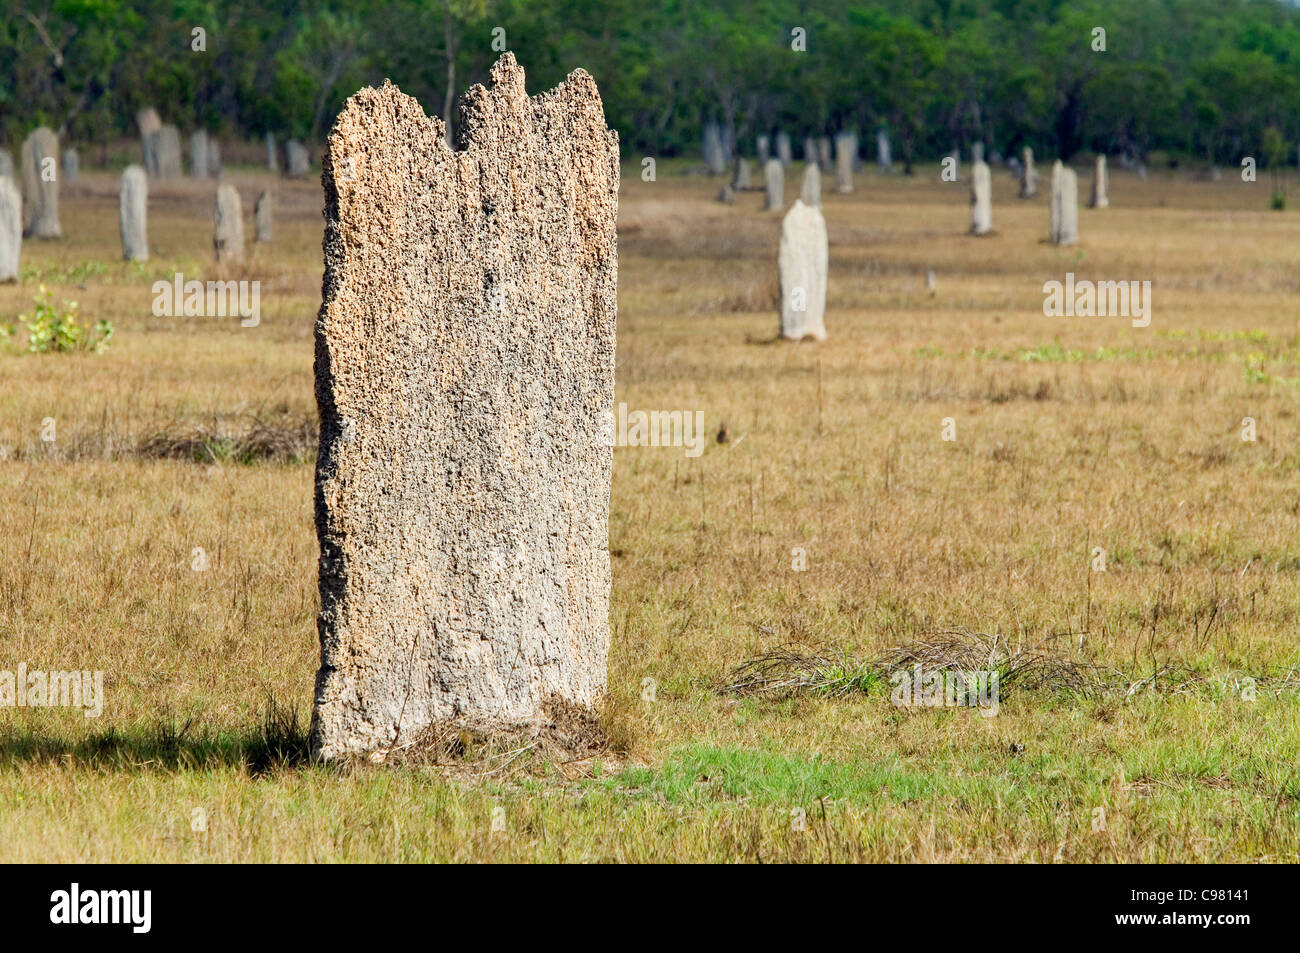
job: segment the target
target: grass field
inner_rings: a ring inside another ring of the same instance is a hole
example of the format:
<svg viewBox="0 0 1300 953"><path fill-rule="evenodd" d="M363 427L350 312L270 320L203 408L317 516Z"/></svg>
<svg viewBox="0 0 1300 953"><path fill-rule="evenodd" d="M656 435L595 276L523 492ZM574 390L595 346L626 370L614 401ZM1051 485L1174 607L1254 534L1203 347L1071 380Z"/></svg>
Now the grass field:
<svg viewBox="0 0 1300 953"><path fill-rule="evenodd" d="M149 263L120 263L115 173L89 172L62 193L63 241L24 243L22 285L0 286L0 326L29 310L40 285L116 329L105 354L29 354L21 325L0 351L0 668L104 670L104 712L0 707L0 861L845 860L908 861L1300 861L1300 430L1296 414L1300 385L1300 217L1268 210L1270 185L1155 171L1145 181L1113 168L1109 210L1081 209L1078 247L1047 245L1047 195L1020 201L1008 172L994 170L994 236L970 238L967 184L941 184L935 165L910 178L860 174L854 195L824 194L831 249L826 343L775 343L779 221L752 191L728 208L711 200L721 184L663 161L652 184L626 166L621 201L617 398L633 409L703 410L710 440L699 458L665 446L616 448L611 504L612 646L601 750L569 758L559 745L464 737L428 758L327 770L301 757L318 653L313 483L312 327L320 295L321 186L235 167L251 233L251 202L264 186L276 197L275 239L223 277L261 280L261 320L152 317L153 280L219 276L211 258L212 183L152 186ZM1006 660L1039 661L1038 677L1006 681L996 718L969 708L895 707L882 661L935 647L990 645ZM1066 276L1153 282L1152 319L1044 317L1043 283ZM791 691L728 691L736 666L776 650L819 659ZM1244 417L1256 421L1257 440L1241 439Z"/></svg>

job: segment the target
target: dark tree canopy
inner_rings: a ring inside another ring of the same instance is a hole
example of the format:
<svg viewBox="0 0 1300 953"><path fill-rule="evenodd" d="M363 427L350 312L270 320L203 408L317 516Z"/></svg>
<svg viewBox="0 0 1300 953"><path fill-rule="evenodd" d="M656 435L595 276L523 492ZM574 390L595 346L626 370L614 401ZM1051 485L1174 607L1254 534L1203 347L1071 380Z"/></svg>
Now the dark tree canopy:
<svg viewBox="0 0 1300 953"><path fill-rule="evenodd" d="M703 120L718 120L747 153L756 135L779 127L801 136L887 127L905 161L981 141L1004 152L1024 144L1056 156L1089 149L1145 155L1155 148L1225 163L1247 154L1279 162L1277 144L1300 140L1300 10L1277 0L769 0L152 0L8 0L0 26L0 138L11 144L42 122L80 141L99 142L134 132L134 110L149 104L184 130L202 127L226 135L323 137L344 99L359 87L391 79L436 114L447 113L451 94L482 80L501 49L514 50L534 89L547 89L578 65L594 74L626 155L694 153ZM205 30L205 51L192 50L195 27ZM796 27L804 33L806 52L791 49ZM1105 52L1095 49L1097 28L1105 30Z"/></svg>

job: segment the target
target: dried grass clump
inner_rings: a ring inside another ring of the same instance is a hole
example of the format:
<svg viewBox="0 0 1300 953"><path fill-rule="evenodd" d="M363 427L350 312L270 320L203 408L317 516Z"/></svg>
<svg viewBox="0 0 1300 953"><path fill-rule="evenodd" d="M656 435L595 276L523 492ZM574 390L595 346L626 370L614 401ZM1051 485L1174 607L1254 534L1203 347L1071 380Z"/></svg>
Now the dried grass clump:
<svg viewBox="0 0 1300 953"><path fill-rule="evenodd" d="M877 679L877 672L865 663L857 662L847 656L837 658L821 654L801 652L791 648L780 648L742 663L733 670L731 680L723 690L727 693L750 695L768 694L786 696L802 692L809 692L837 697L857 692L867 692Z"/></svg>
<svg viewBox="0 0 1300 953"><path fill-rule="evenodd" d="M867 661L846 656L839 658L794 647L782 647L736 665L722 693L784 697L801 693L842 696L857 692L868 693L875 684L888 681L890 674L919 665L925 672L997 672L1000 691L1020 690L1090 699L1129 698L1149 689L1168 693L1185 691L1205 679L1182 664L1168 664L1142 676L1087 659L1073 659L1044 646L1012 647L1000 635L953 628L894 647Z"/></svg>
<svg viewBox="0 0 1300 953"><path fill-rule="evenodd" d="M80 462L90 460L167 459L209 464L220 463L250 464L259 462L292 463L308 462L314 459L318 442L318 422L314 415L264 417L258 413L239 415L214 415L208 424L174 420L162 425L143 428L139 437L105 415L96 428L72 431L50 442L31 440L16 447L0 444L0 460Z"/></svg>
<svg viewBox="0 0 1300 953"><path fill-rule="evenodd" d="M479 778L498 777L526 769L552 767L568 778L587 774L596 758L614 767L621 762L622 752L606 732L597 713L555 698L546 705L544 718L537 724L510 726L490 725L467 721L444 722L432 725L393 748L372 754L368 759L375 763L432 766Z"/></svg>
<svg viewBox="0 0 1300 953"><path fill-rule="evenodd" d="M1087 696L1106 692L1120 673L1089 661L1076 661L1042 646L1011 648L1000 635L975 632L963 629L949 629L886 651L875 663L890 672L920 664L924 670L964 672L983 671L998 672L1001 691L1014 687L1037 691L1058 692Z"/></svg>
<svg viewBox="0 0 1300 953"><path fill-rule="evenodd" d="M150 433L137 444L136 453L145 458L187 460L204 463L232 462L248 464L261 461L285 463L304 462L315 455L318 438L318 426L314 419L304 417L280 423L269 422L257 415L252 415L233 425L217 420L211 426L201 425L185 428L173 425Z"/></svg>

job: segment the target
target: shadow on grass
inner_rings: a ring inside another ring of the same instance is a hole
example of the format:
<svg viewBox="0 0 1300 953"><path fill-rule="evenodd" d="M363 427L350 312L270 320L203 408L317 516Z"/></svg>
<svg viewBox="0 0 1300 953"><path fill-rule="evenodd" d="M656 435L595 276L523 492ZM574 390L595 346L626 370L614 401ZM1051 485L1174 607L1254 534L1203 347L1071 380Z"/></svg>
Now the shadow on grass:
<svg viewBox="0 0 1300 953"><path fill-rule="evenodd" d="M64 760L79 765L111 770L136 770L144 768L171 770L244 766L254 778L275 770L299 767L309 763L308 729L300 722L297 711L279 705L272 697L268 702L260 725L246 733L198 734L192 718L182 724L169 717L154 725L122 730L114 728L78 739L21 732L11 729L0 734L0 768L17 764Z"/></svg>

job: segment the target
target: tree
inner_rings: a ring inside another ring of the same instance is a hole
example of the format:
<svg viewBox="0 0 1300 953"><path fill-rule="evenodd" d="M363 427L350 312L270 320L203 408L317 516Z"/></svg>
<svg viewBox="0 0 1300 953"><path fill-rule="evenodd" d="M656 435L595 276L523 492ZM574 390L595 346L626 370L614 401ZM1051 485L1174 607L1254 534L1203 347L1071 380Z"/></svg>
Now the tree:
<svg viewBox="0 0 1300 953"><path fill-rule="evenodd" d="M1174 115L1168 104L1177 101L1177 93L1170 75L1162 67L1117 61L1105 67L1089 82L1085 90L1087 121L1085 127L1085 137L1098 152L1120 151L1145 159L1153 142L1167 136L1173 125Z"/></svg>
<svg viewBox="0 0 1300 953"><path fill-rule="evenodd" d="M909 20L872 13L858 18L852 34L859 47L873 97L875 117L886 122L899 143L905 174L911 174L917 145L925 127L925 118L939 91L938 79L945 60L943 47L935 37Z"/></svg>

